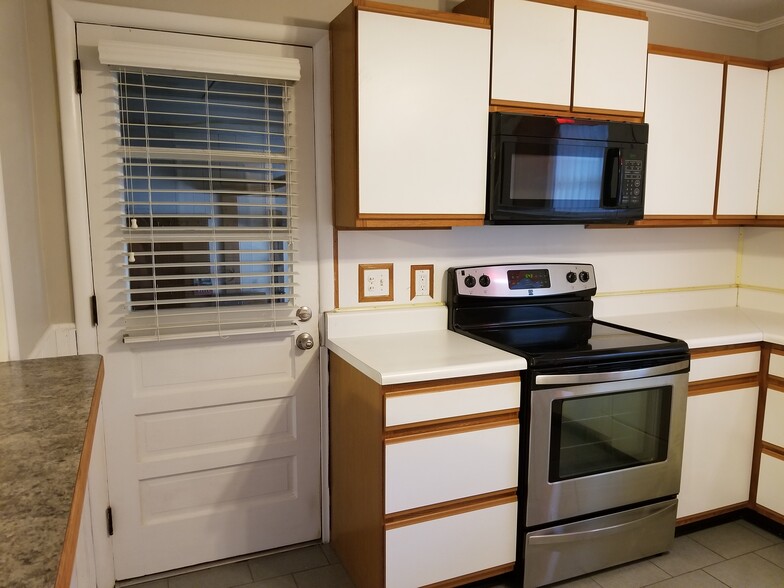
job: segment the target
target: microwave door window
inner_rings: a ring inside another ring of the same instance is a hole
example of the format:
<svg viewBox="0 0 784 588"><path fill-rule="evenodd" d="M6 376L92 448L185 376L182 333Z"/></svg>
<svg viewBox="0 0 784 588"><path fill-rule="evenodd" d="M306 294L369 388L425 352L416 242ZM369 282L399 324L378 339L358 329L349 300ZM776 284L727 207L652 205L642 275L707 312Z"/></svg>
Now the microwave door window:
<svg viewBox="0 0 784 588"><path fill-rule="evenodd" d="M519 146L511 156L509 171L509 188L508 193L511 204L526 208L547 209L551 208L550 204L551 196L554 190L554 182L552 150L553 146L544 144L530 144L532 145Z"/></svg>
<svg viewBox="0 0 784 588"><path fill-rule="evenodd" d="M554 186L553 207L554 211L571 212L582 212L596 209L599 205L602 185L604 166L604 147L589 147L578 145L560 145L556 146L556 156L554 162Z"/></svg>

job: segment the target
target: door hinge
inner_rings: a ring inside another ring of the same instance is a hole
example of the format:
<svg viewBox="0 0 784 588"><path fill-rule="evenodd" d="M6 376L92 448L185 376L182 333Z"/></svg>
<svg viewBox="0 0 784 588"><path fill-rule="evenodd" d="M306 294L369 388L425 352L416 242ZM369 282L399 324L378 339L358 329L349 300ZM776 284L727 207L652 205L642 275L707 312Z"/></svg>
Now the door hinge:
<svg viewBox="0 0 784 588"><path fill-rule="evenodd" d="M91 308L92 322L92 326L98 326L98 319L97 300L96 296L92 295L90 300Z"/></svg>
<svg viewBox="0 0 784 588"><path fill-rule="evenodd" d="M114 533L114 527L113 520L112 509L109 505L106 510L106 515L107 531L109 536L112 536Z"/></svg>
<svg viewBox="0 0 784 588"><path fill-rule="evenodd" d="M81 70L80 59L75 59L74 64L75 90L77 94L82 94L82 85Z"/></svg>

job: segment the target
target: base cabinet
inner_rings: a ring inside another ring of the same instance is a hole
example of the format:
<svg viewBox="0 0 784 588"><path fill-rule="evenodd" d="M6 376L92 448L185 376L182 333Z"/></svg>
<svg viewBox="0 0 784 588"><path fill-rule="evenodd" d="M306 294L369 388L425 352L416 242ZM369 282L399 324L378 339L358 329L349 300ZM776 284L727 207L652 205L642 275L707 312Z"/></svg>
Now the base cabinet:
<svg viewBox="0 0 784 588"><path fill-rule="evenodd" d="M681 484L677 513L678 519L700 518L749 504L759 389L758 383L761 353L759 345L753 345L693 350L685 433Z"/></svg>
<svg viewBox="0 0 784 588"><path fill-rule="evenodd" d="M784 524L784 462L784 346L771 346L769 358L764 400L765 404L762 418L759 448L759 473L755 501L758 508L762 513Z"/></svg>
<svg viewBox="0 0 784 588"><path fill-rule="evenodd" d="M516 498L503 504L442 517L427 521L388 529L385 534L386 546L386 588L408 588L432 584L451 578L457 580L463 577L467 582L476 571L499 568L515 560L515 546L517 511Z"/></svg>
<svg viewBox="0 0 784 588"><path fill-rule="evenodd" d="M331 544L357 588L407 588L426 585L455 586L510 571L514 567L516 546L520 379L517 373L384 386L375 382L337 356L330 353L330 468Z"/></svg>

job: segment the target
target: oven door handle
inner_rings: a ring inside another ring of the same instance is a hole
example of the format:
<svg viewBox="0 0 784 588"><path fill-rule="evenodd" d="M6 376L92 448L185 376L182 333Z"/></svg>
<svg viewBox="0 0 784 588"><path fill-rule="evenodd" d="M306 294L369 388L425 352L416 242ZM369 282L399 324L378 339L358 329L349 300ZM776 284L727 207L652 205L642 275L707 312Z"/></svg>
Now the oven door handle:
<svg viewBox="0 0 784 588"><path fill-rule="evenodd" d="M599 383L644 378L679 372L689 367L689 360L660 366L612 372L581 373L569 374L539 374L535 376L535 385L558 385Z"/></svg>

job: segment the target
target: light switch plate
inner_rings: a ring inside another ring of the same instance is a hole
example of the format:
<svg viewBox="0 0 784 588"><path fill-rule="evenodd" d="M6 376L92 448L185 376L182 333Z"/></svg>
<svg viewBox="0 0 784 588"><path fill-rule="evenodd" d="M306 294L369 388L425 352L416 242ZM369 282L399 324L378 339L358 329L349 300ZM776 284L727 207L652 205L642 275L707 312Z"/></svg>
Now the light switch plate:
<svg viewBox="0 0 784 588"><path fill-rule="evenodd" d="M390 301L394 300L394 286L393 263L385 263L383 264L359 264L358 269L358 302L373 302Z"/></svg>
<svg viewBox="0 0 784 588"><path fill-rule="evenodd" d="M427 265L412 265L410 271L410 300L419 297L428 297L432 299L434 295L434 266L431 264Z"/></svg>

